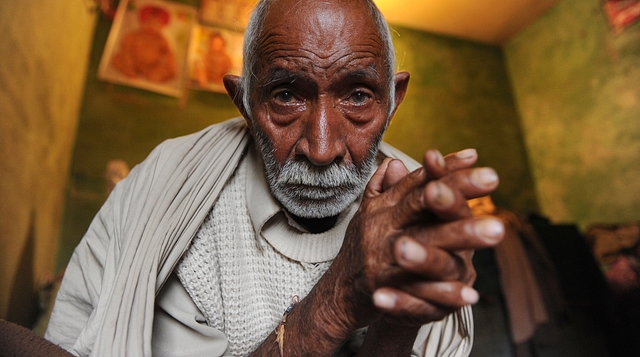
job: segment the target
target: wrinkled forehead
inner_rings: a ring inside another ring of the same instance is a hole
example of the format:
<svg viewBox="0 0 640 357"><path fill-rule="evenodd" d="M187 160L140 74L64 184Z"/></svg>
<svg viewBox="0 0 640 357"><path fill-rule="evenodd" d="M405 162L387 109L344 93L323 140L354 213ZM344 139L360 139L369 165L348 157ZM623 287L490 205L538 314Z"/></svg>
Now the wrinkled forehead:
<svg viewBox="0 0 640 357"><path fill-rule="evenodd" d="M258 68L283 58L301 58L306 59L320 66L324 63L328 65L354 58L370 57L376 59L384 58L384 43L367 5L366 0L342 1L305 1L281 0L274 2L267 12L263 26L263 30L257 38Z"/></svg>

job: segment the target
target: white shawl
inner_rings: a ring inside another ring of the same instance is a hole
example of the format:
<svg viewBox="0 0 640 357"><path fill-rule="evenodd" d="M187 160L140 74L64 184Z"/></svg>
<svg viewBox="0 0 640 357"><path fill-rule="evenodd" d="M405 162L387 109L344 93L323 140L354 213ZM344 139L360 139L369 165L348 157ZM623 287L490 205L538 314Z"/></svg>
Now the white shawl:
<svg viewBox="0 0 640 357"><path fill-rule="evenodd" d="M91 224L87 233L73 254L64 278L73 288L58 296L46 338L55 340L66 331L82 325L82 330L73 347L75 353L85 356L150 356L155 296L171 273L190 243L243 154L250 137L243 118L235 118L188 136L166 141L155 149L144 162L133 169L128 178L118 184ZM72 321L57 316L77 316L82 320L83 312L90 315L87 321ZM75 279L83 279L87 284L72 284ZM78 307L79 300L87 305ZM79 310L70 314L69 308Z"/></svg>
<svg viewBox="0 0 640 357"><path fill-rule="evenodd" d="M234 171L250 141L250 136L243 118L236 118L210 127L191 135L166 141L155 149L144 162L134 168L126 179L119 183L92 222L69 262L45 337L80 356L151 356L155 298L185 252L227 181ZM473 325L470 308L466 307L440 321L426 325L421 329L416 354L434 356L467 356L472 345ZM419 164L398 150L382 142L381 151L385 155L401 159L410 171L417 168Z"/></svg>

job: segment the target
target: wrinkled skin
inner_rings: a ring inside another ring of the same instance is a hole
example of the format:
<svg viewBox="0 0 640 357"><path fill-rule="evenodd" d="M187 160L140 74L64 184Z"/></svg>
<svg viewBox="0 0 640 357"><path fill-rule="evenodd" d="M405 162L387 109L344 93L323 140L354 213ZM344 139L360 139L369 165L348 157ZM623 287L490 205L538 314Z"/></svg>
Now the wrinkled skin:
<svg viewBox="0 0 640 357"><path fill-rule="evenodd" d="M408 175L399 161L388 161L377 171L366 190L364 199L347 232L345 245L354 244L341 252L335 262L336 266L342 263L343 255L346 251L346 269L358 261L364 268L356 283L364 283L358 290L373 295L375 304L381 309L393 313L393 322L417 326L440 319L461 306L475 302L477 296L469 287L475 279L475 271L471 264L472 248L481 248L498 241L500 232L483 231L494 237L482 237L486 240L476 241L475 234L485 221L473 220L466 204L466 197L480 194L495 187L497 181L480 182L478 176L494 176L491 169L461 169L448 174L448 169L437 162L441 160L437 152L431 151L426 154L426 161L435 160L430 164ZM392 175L404 177L393 186L384 182ZM450 166L460 165L455 158L449 157ZM387 191L384 186L392 186Z"/></svg>
<svg viewBox="0 0 640 357"><path fill-rule="evenodd" d="M462 306L477 302L478 295L471 287L476 275L470 260L474 249L492 246L499 242L504 230L500 222L489 218L474 220L466 203L467 199L486 195L497 188L499 178L491 168L472 168L478 158L475 150L466 150L443 158L438 151L425 152L423 167L410 174L400 161L388 159L379 167L366 187L361 205L348 227L342 249L327 272L288 317L284 348L284 356L331 356L357 327L370 326L360 354L364 356L408 355L420 325L439 320ZM250 119L241 101L242 93L238 77L226 76L224 81L228 92L247 120L253 133L261 131L273 145L275 159L281 164L288 159L306 160L317 166L352 163L360 167L375 139L386 129L390 103L394 111L403 100L410 76L405 72L394 74L395 97L390 98L381 40L373 23L360 2L331 2L282 0L273 4L265 21L264 30L259 38L259 60L254 71L257 81L250 94L252 115ZM273 333L252 355L257 356L280 356ZM335 217L302 221L311 229L324 226Z"/></svg>

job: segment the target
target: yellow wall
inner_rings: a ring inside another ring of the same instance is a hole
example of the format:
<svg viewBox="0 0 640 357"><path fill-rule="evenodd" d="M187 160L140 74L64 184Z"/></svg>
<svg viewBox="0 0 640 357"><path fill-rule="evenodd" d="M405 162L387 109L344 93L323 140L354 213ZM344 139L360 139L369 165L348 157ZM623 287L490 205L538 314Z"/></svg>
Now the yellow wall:
<svg viewBox="0 0 640 357"><path fill-rule="evenodd" d="M95 17L87 7L90 2L73 0L41 0L35 1L3 0L0 9L0 317L27 324L35 312L34 287L53 271L64 193L78 118L78 114Z"/></svg>
<svg viewBox="0 0 640 357"><path fill-rule="evenodd" d="M600 0L564 0L534 24L522 32L504 47L505 54L521 119L537 193L542 212L556 222L576 222L583 228L595 223L618 223L640 220L640 22L636 22L618 35L608 26Z"/></svg>

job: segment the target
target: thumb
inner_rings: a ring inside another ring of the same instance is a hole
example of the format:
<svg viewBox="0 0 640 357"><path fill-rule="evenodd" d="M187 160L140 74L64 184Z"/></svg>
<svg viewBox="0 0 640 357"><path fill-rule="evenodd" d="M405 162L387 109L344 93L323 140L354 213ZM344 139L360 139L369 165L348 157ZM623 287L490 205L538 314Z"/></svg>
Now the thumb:
<svg viewBox="0 0 640 357"><path fill-rule="evenodd" d="M370 198L380 195L386 189L385 184L385 177L389 164L393 160L390 158L385 158L381 165L377 169L372 176L367 185L365 189L364 196Z"/></svg>
<svg viewBox="0 0 640 357"><path fill-rule="evenodd" d="M387 169L385 172L383 184L383 191L387 190L409 174L408 170L402 161L398 160L391 160L388 164Z"/></svg>
<svg viewBox="0 0 640 357"><path fill-rule="evenodd" d="M397 183L409 174L408 170L402 162L402 161L391 158L386 158L374 173L368 184L365 192L365 196L370 197L376 196L386 191Z"/></svg>

